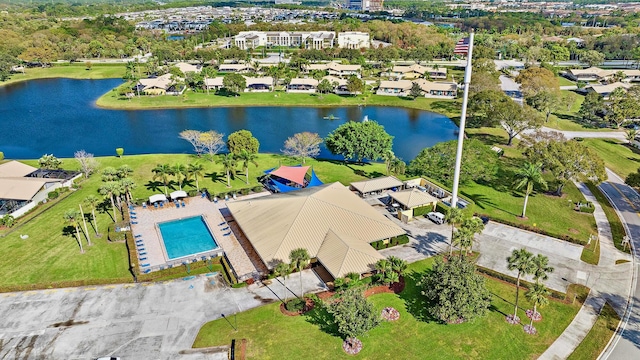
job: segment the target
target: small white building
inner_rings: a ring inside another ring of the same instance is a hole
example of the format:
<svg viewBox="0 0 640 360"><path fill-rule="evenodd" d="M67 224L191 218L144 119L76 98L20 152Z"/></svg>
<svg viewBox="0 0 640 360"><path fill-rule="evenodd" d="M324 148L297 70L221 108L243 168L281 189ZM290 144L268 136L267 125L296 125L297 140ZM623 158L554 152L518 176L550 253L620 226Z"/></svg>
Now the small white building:
<svg viewBox="0 0 640 360"><path fill-rule="evenodd" d="M358 49L365 48L369 48L371 43L370 39L370 35L368 33L351 31L349 32L342 32L338 33L337 42L339 48Z"/></svg>
<svg viewBox="0 0 640 360"><path fill-rule="evenodd" d="M451 82L433 82L423 79L419 79L415 81L420 87L423 92L425 97L428 98L453 99L457 97L458 86L457 83Z"/></svg>
<svg viewBox="0 0 640 360"><path fill-rule="evenodd" d="M400 96L406 96L409 92L412 86L413 86L413 82L409 80L400 80L396 81L381 81L377 91L376 92L377 95Z"/></svg>
<svg viewBox="0 0 640 360"><path fill-rule="evenodd" d="M300 78L293 78L287 87L287 92L296 93L316 93L317 89L318 81L314 79Z"/></svg>

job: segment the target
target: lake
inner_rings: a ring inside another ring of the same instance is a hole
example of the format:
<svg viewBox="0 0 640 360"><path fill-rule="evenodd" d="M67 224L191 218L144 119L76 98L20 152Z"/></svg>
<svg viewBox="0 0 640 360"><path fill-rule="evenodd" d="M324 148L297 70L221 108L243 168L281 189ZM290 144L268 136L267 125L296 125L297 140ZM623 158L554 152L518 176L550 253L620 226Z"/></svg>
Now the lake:
<svg viewBox="0 0 640 360"><path fill-rule="evenodd" d="M248 129L260 142L260 152L279 153L286 139L294 133L306 131L315 132L323 137L348 120L361 121L365 116L383 125L388 133L394 136L394 151L398 157L410 162L423 148L456 138L457 126L444 115L420 110L375 106L322 108L300 107L266 107L202 108L147 110L109 110L95 107L95 100L108 91L122 83L121 79L89 80L59 79L42 79L18 83L0 88L0 151L4 152L6 158L17 159L32 159L41 157L45 153L52 153L58 157L72 157L74 152L83 149L98 156L114 155L116 147L123 147L126 154L173 153L192 153L191 145L177 136L184 129L209 130L213 129L226 135L241 129ZM319 158L336 158L323 147ZM339 119L333 120L324 119L332 115Z"/></svg>

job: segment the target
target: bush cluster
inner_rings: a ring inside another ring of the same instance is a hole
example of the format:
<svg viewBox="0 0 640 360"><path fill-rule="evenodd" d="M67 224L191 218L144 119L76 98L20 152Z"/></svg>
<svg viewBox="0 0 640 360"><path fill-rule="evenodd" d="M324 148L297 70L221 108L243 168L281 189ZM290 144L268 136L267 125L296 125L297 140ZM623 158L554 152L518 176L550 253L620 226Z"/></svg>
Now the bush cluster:
<svg viewBox="0 0 640 360"><path fill-rule="evenodd" d="M577 203L576 206L576 210L583 213L594 213L595 209L593 203L589 202L585 203Z"/></svg>
<svg viewBox="0 0 640 360"><path fill-rule="evenodd" d="M52 200L58 198L59 196L59 192L56 190L49 192L47 196L48 198L48 199Z"/></svg>
<svg viewBox="0 0 640 360"><path fill-rule="evenodd" d="M294 298L285 303L285 307L287 311L295 312L297 311L301 311L303 310L306 302L298 298Z"/></svg>

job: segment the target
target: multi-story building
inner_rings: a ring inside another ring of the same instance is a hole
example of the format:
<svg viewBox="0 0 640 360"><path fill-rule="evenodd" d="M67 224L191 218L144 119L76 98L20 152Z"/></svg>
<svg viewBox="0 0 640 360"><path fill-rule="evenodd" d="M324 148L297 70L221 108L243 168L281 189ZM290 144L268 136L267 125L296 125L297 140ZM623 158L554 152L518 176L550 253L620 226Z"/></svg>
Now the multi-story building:
<svg viewBox="0 0 640 360"><path fill-rule="evenodd" d="M338 47L355 49L366 48L370 47L370 37L368 33L358 32L342 32L337 34L337 42L335 32L323 31L297 32L289 32L285 31L277 32L247 31L243 31L234 37L234 42L237 47L244 50L249 49L254 49L261 46L270 47L279 46L312 49L320 49L331 48L337 45Z"/></svg>
<svg viewBox="0 0 640 360"><path fill-rule="evenodd" d="M349 9L367 11L381 11L383 8L383 0L345 0L345 7Z"/></svg>

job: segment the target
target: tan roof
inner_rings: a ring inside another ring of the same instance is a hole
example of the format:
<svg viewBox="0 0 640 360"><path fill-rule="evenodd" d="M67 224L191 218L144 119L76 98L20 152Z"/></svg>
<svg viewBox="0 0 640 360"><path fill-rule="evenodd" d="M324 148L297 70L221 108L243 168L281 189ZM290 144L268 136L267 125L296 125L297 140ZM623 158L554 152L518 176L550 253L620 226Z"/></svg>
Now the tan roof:
<svg viewBox="0 0 640 360"><path fill-rule="evenodd" d="M423 79L419 79L415 81L420 87L423 91L427 92L432 90L441 91L457 91L457 84L452 82L433 82Z"/></svg>
<svg viewBox="0 0 640 360"><path fill-rule="evenodd" d="M298 248L306 248L311 257L317 257L320 249L330 230L339 235L342 239L350 244L357 240L367 245L371 242L404 234L404 231L341 184L335 183L284 193L229 203L228 207L240 227L267 266L271 268L281 261L288 261L291 250ZM368 271L364 268L361 272Z"/></svg>
<svg viewBox="0 0 640 360"><path fill-rule="evenodd" d="M237 71L252 69L254 68L250 65L248 64L220 64L219 69L221 71L230 71L228 70Z"/></svg>
<svg viewBox="0 0 640 360"><path fill-rule="evenodd" d="M594 91L599 94L611 93L612 92L616 89L622 87L625 91L634 85L620 82L615 82L615 83L604 85L590 85L586 88L590 88Z"/></svg>
<svg viewBox="0 0 640 360"><path fill-rule="evenodd" d="M176 67L180 69L183 73L192 72L199 72L203 69L200 66L194 65L187 63L183 62L179 62L174 65Z"/></svg>
<svg viewBox="0 0 640 360"><path fill-rule="evenodd" d="M380 82L379 88L388 88L395 89L410 90L412 86L412 81L408 80L388 81L384 80Z"/></svg>
<svg viewBox="0 0 640 360"><path fill-rule="evenodd" d="M411 72L415 72L420 74L424 74L428 72L437 72L446 74L448 69L443 67L436 69L432 67L428 67L417 64L413 64L408 66L397 65L392 68L392 72L404 73Z"/></svg>
<svg viewBox="0 0 640 360"><path fill-rule="evenodd" d="M328 64L321 63L319 64L309 64L304 66L304 67L307 71L318 70L327 70L328 66Z"/></svg>
<svg viewBox="0 0 640 360"><path fill-rule="evenodd" d="M403 187L403 182L396 178L392 176L385 176L363 181L350 183L352 184L350 185L361 193L366 193L389 189L396 187Z"/></svg>
<svg viewBox="0 0 640 360"><path fill-rule="evenodd" d="M438 201L437 198L425 192L418 190L414 188L414 189L405 190L391 193L390 195L393 199L407 208L412 208L434 203Z"/></svg>
<svg viewBox="0 0 640 360"><path fill-rule="evenodd" d="M171 76L173 75L169 74L165 74L155 78L139 79L139 83L144 86L144 90L148 89L155 88L167 89L172 83Z"/></svg>
<svg viewBox="0 0 640 360"><path fill-rule="evenodd" d="M46 183L63 181L59 179L29 178L17 177L15 178L0 178L0 199L25 200L31 200L42 188Z"/></svg>
<svg viewBox="0 0 640 360"><path fill-rule="evenodd" d="M347 64L345 65L333 62L327 65L327 69L329 69L337 71L358 71L361 69L361 65L353 65Z"/></svg>
<svg viewBox="0 0 640 360"><path fill-rule="evenodd" d="M385 258L370 245L356 238L351 238L347 235L339 235L330 229L318 252L317 257L319 260L334 278L344 277L347 274L353 272L359 274L374 270L376 261Z"/></svg>
<svg viewBox="0 0 640 360"><path fill-rule="evenodd" d="M219 77L212 78L208 78L204 79L204 82L205 86L223 86L223 81L224 77L219 76Z"/></svg>
<svg viewBox="0 0 640 360"><path fill-rule="evenodd" d="M23 177L37 170L37 168L27 165L17 161L10 161L0 165L0 178L14 177L19 178Z"/></svg>
<svg viewBox="0 0 640 360"><path fill-rule="evenodd" d="M318 81L314 79L310 78L294 78L290 80L290 85L310 85L315 87L318 85Z"/></svg>
<svg viewBox="0 0 640 360"><path fill-rule="evenodd" d="M609 70L604 70L598 67L588 67L590 68L582 69L570 69L569 72L570 72L574 75L591 74L593 74L600 77L604 77L612 74L615 73Z"/></svg>
<svg viewBox="0 0 640 360"><path fill-rule="evenodd" d="M340 78L333 76L329 75L324 77L323 76L322 80L326 79L327 80L331 83L338 83L338 86L346 86L348 81L345 79Z"/></svg>

